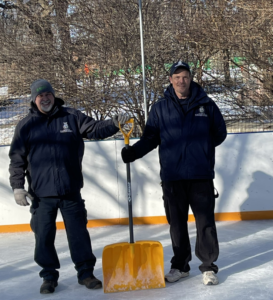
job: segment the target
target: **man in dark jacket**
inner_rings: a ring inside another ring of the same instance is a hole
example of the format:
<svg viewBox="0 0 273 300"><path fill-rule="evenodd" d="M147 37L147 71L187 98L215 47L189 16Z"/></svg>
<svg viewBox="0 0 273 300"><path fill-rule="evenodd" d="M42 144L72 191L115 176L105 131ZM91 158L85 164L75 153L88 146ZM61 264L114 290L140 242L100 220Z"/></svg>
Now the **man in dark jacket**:
<svg viewBox="0 0 273 300"><path fill-rule="evenodd" d="M10 159L10 184L13 189L16 203L23 206L28 205L27 197L33 201L30 210L32 215L31 222L31 227L35 235L35 261L42 269L39 276L44 280L39 293L53 293L58 282L60 264L54 245L56 230L55 223L58 209L60 209L65 225L72 261L74 262L78 277L78 283L90 289L102 288L102 283L93 274L96 258L92 251L90 236L86 227L87 217L84 201L81 197L80 191L83 186L82 161L84 150L83 138L92 139L104 139L118 132L118 124L124 124L130 117L120 114L111 119L103 121L97 121L75 109L63 107L64 101L55 97L55 93L50 83L40 78L31 85L31 108L29 114L19 122L16 127L9 153ZM24 190L25 176L28 180L29 191Z"/></svg>
<svg viewBox="0 0 273 300"><path fill-rule="evenodd" d="M218 268L214 263L217 259L219 254L219 248L214 217L215 200L213 183L215 158L215 147L221 144L225 139L227 134L224 120L216 104L210 99L199 85L192 81L190 69L187 63L180 61L172 65L170 72L170 84L164 94L164 98L158 100L152 107L141 139L131 147L122 149L122 158L126 164L142 157L159 145L160 175L162 180L163 196L166 216L169 223L174 255L171 261L171 271L165 275L165 281L174 282L181 278L189 276L191 252L187 223L189 206L190 206L196 219L197 235L195 253L202 263L199 268L203 275L203 283L207 285L218 284L217 276Z"/></svg>

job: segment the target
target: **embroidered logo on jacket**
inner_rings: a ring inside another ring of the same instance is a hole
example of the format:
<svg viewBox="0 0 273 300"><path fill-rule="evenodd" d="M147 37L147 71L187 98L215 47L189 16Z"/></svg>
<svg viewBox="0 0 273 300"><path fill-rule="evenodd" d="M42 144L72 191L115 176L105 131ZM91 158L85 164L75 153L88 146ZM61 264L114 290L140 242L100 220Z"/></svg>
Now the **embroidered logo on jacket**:
<svg viewBox="0 0 273 300"><path fill-rule="evenodd" d="M67 122L63 122L63 130L59 131L62 133L68 132L72 132L71 128L70 130L68 123L67 125Z"/></svg>
<svg viewBox="0 0 273 300"><path fill-rule="evenodd" d="M195 116L207 117L207 113L206 115L205 110L203 106L200 106L199 109L199 113L195 114Z"/></svg>

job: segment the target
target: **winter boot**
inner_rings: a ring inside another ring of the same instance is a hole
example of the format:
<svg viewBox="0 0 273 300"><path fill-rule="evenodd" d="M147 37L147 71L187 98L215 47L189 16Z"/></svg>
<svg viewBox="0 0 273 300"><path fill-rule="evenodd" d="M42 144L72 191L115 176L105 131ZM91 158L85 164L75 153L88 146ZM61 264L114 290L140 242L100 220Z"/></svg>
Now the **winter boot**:
<svg viewBox="0 0 273 300"><path fill-rule="evenodd" d="M184 278L189 276L189 272L181 272L180 270L176 269L171 269L168 274L165 275L165 279L166 281L171 283L174 282L178 281L179 279Z"/></svg>
<svg viewBox="0 0 273 300"><path fill-rule="evenodd" d="M90 275L92 276L86 278L82 280L78 279L78 283L82 285L84 285L89 289L97 289L102 288L102 282L93 275Z"/></svg>
<svg viewBox="0 0 273 300"><path fill-rule="evenodd" d="M55 291L55 287L59 286L58 285L58 282L56 281L44 280L43 283L40 288L40 293L42 294L46 294L53 293Z"/></svg>
<svg viewBox="0 0 273 300"><path fill-rule="evenodd" d="M204 285L217 285L219 282L217 277L215 273L213 272L215 271L207 271L203 273L203 281Z"/></svg>

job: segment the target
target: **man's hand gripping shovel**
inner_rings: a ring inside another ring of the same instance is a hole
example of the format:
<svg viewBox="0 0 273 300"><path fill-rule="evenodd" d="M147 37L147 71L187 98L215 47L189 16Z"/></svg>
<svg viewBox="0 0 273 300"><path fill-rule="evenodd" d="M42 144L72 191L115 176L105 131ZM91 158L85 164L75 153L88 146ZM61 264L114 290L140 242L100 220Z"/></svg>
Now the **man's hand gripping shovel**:
<svg viewBox="0 0 273 300"><path fill-rule="evenodd" d="M104 284L104 292L108 293L144 289L161 288L165 287L164 272L164 267L163 248L160 242L147 240L148 241L138 241L134 243L133 228L132 200L131 189L130 163L126 163L127 175L127 195L128 201L129 223L130 243L126 242L118 243L105 246L102 255L102 261ZM123 130L119 124L120 129L124 136L125 146L127 149L129 146L129 139L133 129L134 123L134 119L131 119L125 123L132 124L132 127L128 133Z"/></svg>

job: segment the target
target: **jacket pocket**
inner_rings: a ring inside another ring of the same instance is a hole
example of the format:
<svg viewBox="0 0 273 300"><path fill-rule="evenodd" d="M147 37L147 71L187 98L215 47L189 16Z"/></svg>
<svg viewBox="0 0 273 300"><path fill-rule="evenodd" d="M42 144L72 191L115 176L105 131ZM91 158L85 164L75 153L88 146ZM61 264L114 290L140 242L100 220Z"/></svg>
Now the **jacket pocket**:
<svg viewBox="0 0 273 300"><path fill-rule="evenodd" d="M35 231L37 227L37 214L36 216L37 209L32 207L34 206L32 205L31 204L30 211L31 215L30 226L33 232L35 233Z"/></svg>
<svg viewBox="0 0 273 300"><path fill-rule="evenodd" d="M39 202L38 202L36 197L35 197L30 207L31 218L30 222L30 226L33 232L35 233L37 230L37 225L38 219L37 221L38 217L37 214L38 212Z"/></svg>

